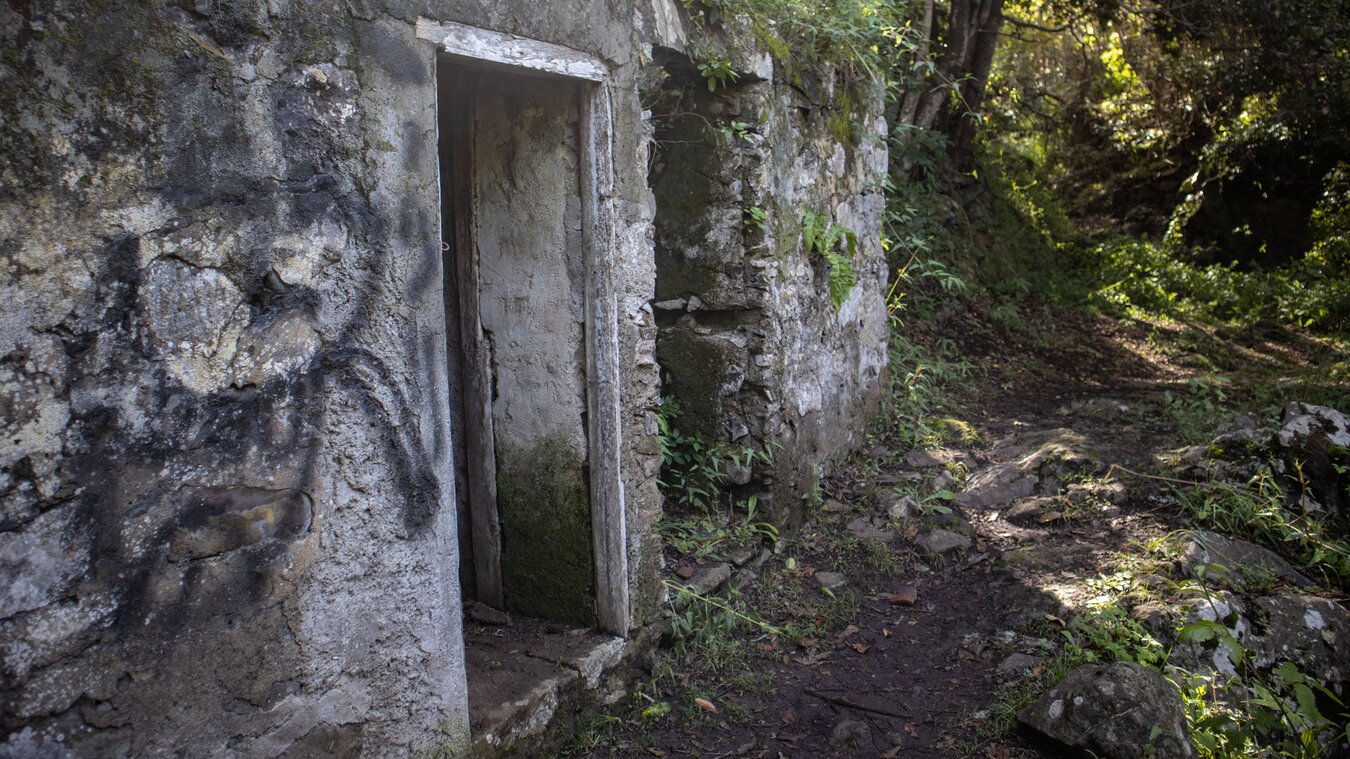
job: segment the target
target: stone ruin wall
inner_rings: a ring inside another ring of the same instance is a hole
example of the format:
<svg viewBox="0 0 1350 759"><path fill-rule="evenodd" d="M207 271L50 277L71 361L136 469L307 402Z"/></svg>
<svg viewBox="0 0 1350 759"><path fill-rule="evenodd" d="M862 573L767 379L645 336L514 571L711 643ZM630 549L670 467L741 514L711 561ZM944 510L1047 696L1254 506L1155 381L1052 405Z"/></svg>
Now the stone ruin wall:
<svg viewBox="0 0 1350 759"><path fill-rule="evenodd" d="M414 35L418 15L505 31L586 51L608 63L614 80L615 199L625 441L635 450L622 464L632 538L630 562L642 623L655 609L644 530L657 513L653 339L649 230L652 210L643 170L649 129L639 118L634 37L650 20L610 2L576 0L543 15L534 1L319 4L282 0L226 3L12 3L0 5L0 404L4 411L0 472L0 755L115 755L274 756L318 746L399 756L433 745L464 746L467 727L454 517L451 509L437 187L435 48Z"/></svg>
<svg viewBox="0 0 1350 759"><path fill-rule="evenodd" d="M602 59L611 74L624 490L635 626L654 620L662 592L656 579L658 340L657 297L658 204L647 184L651 136L638 80L652 81L654 50L679 51L685 39L674 4L567 0L546 14L534 0L313 3L292 0L137 2L53 2L0 4L0 723L0 756L134 755L173 751L195 756L405 755L425 750L463 751L468 739L445 366L436 134L436 49L414 34L418 16L502 31L571 47ZM885 154L856 131L845 141L829 138L829 107L844 93L830 76L804 89L762 55L733 52L740 70L766 75L735 90L726 107L765 118L751 144L723 144L719 171L742 182L720 199L718 234L729 235L751 203L774 213L762 240L743 235L720 250L735 266L724 287L689 292L735 317L729 329L685 301L693 335L725 345L725 379L717 388L719 437L782 442L791 484L858 432L885 363L880 254L874 237L881 202L868 183ZM863 240L854 295L836 314L821 286L823 268L800 250L800 210L826 210Z"/></svg>
<svg viewBox="0 0 1350 759"><path fill-rule="evenodd" d="M885 201L879 184L888 167L882 100L874 82L853 80L834 67L797 64L772 57L743 20L728 19L714 29L693 29L693 42L655 52L661 68L647 71L643 101L653 112L657 143L651 173L657 204L656 228L658 352L665 396L677 399L682 414L674 422L682 433L697 432L707 441L774 452L773 468L757 465L731 474L743 494L755 493L778 522L790 523L801 516L802 498L841 452L856 447L885 387L888 317L884 300L887 271L879 234ZM804 249L803 221L810 211L857 233L856 284L838 310L830 301L827 260ZM695 63L709 58L727 61L738 77L711 92Z"/></svg>

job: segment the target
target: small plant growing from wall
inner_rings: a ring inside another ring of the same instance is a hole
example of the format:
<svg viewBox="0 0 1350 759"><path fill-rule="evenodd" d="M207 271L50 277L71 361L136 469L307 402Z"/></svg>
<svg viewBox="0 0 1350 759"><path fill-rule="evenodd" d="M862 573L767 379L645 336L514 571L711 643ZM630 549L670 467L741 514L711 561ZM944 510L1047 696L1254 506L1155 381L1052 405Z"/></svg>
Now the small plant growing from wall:
<svg viewBox="0 0 1350 759"><path fill-rule="evenodd" d="M709 92L714 92L720 87L724 88L739 78L739 74L733 69L730 62L719 55L703 50L691 50L700 73L705 79Z"/></svg>
<svg viewBox="0 0 1350 759"><path fill-rule="evenodd" d="M755 521L759 500L753 495L743 500L734 500L728 490L732 471L755 466L772 466L772 446L763 449L706 443L699 433L684 434L673 425L680 414L679 404L672 399L665 399L657 421L663 454L663 466L660 487L672 511L679 514L681 518L667 520L657 526L657 532L679 552L702 558L729 544L777 540L777 531L771 523Z"/></svg>
<svg viewBox="0 0 1350 759"><path fill-rule="evenodd" d="M827 214L807 210L803 218L803 241L808 255L819 252L829 264L829 288L831 302L837 312L848 298L856 283L856 273L852 264L857 248L857 235L853 230L830 220Z"/></svg>

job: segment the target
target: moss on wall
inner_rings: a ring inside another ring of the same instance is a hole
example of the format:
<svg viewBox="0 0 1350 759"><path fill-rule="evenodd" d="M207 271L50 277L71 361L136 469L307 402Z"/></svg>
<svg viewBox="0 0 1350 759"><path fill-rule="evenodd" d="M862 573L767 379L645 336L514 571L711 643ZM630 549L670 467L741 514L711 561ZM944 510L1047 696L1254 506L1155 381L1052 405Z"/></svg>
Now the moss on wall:
<svg viewBox="0 0 1350 759"><path fill-rule="evenodd" d="M668 376L662 392L679 400L682 410L679 427L686 434L698 433L707 441L718 441L723 438L722 421L723 387L728 383L731 373L744 366L748 360L746 352L725 338L699 335L691 320L668 331L658 346L658 361Z"/></svg>
<svg viewBox="0 0 1350 759"><path fill-rule="evenodd" d="M568 623L595 625L598 619L595 596L595 575L588 480L584 460L561 435L543 439L527 449L496 441L498 504L502 538L502 572L506 603L511 611Z"/></svg>

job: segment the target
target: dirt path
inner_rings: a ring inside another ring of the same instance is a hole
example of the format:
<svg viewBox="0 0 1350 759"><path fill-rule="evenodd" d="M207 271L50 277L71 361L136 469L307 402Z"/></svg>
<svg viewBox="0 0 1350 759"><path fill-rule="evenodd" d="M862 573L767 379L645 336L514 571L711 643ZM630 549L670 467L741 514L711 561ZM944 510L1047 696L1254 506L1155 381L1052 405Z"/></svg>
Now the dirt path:
<svg viewBox="0 0 1350 759"><path fill-rule="evenodd" d="M572 756L809 757L1050 757L1010 729L1011 716L998 699L1043 670L1070 612L1094 592L1090 582L1118 571L1120 555L1180 527L1181 515L1159 505L1151 482L1123 476L1112 465L1143 472L1156 470L1159 453L1176 445L1174 427L1162 417L1166 394L1197 373L1190 350L1160 351L1145 328L1086 316L1061 324L1051 334L1019 342L956 319L940 331L978 359L979 380L960 390L957 417L978 432L978 443L945 446L924 456L881 441L826 484L824 508L800 533L742 569L734 580L745 608L767 622L797 632L774 636L752 628L700 655L668 656L639 691L629 712L592 724L569 750ZM955 501L934 500L896 519L894 485L921 497L943 486L944 472L955 472ZM1250 362L1281 361L1282 340L1246 344ZM947 551L934 544L934 535L961 543ZM1243 360L1242 349L1219 347L1218 353ZM670 556L672 572L684 557Z"/></svg>

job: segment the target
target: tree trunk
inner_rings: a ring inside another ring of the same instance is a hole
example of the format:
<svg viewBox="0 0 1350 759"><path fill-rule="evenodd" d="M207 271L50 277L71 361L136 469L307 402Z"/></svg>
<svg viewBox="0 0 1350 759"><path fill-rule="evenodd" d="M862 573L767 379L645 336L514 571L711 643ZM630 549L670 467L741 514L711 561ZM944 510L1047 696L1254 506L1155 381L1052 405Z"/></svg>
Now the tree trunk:
<svg viewBox="0 0 1350 759"><path fill-rule="evenodd" d="M975 131L1002 25L1004 0L952 0L945 30L944 50L936 64L936 76L927 82L923 91L904 93L897 107L897 125L906 124L922 129L938 128L951 140L953 161L957 169L968 168L973 156L970 149ZM929 0L925 6L924 24L931 38L933 3ZM927 42L919 54L927 53Z"/></svg>

